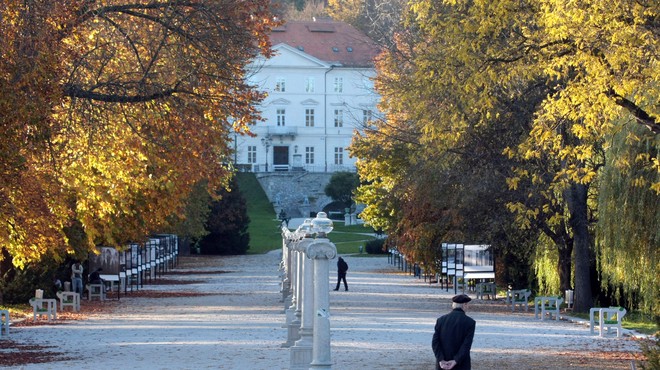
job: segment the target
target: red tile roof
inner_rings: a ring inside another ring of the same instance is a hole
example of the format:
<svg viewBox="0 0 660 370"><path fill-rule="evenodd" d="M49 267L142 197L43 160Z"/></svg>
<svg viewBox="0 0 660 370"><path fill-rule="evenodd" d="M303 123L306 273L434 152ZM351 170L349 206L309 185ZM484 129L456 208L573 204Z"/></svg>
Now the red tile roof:
<svg viewBox="0 0 660 370"><path fill-rule="evenodd" d="M373 67L375 58L379 51L377 45L364 34L352 26L346 23L328 20L319 20L315 21L290 21L280 27L274 29L271 35L272 46L282 43L289 45L325 62L336 63L349 67Z"/></svg>

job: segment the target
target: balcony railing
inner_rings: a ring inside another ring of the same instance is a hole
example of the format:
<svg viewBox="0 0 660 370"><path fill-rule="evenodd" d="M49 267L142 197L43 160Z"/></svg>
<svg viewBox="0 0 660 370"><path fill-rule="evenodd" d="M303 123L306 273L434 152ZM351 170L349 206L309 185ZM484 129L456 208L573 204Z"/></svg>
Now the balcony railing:
<svg viewBox="0 0 660 370"><path fill-rule="evenodd" d="M297 134L297 127L293 126L268 126L267 129L267 135L272 136L289 136L293 138L298 135Z"/></svg>
<svg viewBox="0 0 660 370"><path fill-rule="evenodd" d="M349 165L328 165L327 169L322 165L304 165L300 167L293 168L291 164L279 165L268 164L268 172L289 172L301 171L318 173L327 172L356 172L356 167ZM266 172L266 168L265 164L255 164L251 165L236 165L243 172Z"/></svg>

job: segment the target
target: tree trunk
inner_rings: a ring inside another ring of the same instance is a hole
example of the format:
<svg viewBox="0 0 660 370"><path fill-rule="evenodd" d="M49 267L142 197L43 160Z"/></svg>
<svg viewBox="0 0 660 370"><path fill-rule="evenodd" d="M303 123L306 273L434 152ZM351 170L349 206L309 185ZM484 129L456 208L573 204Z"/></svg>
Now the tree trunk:
<svg viewBox="0 0 660 370"><path fill-rule="evenodd" d="M574 308L575 312L588 312L593 303L593 296L591 288L590 274L591 268L591 239L588 227L587 196L588 185L579 184L572 184L565 194L565 198L568 204L570 215L569 222L573 235L575 258L575 285Z"/></svg>
<svg viewBox="0 0 660 370"><path fill-rule="evenodd" d="M571 282L572 255L573 253L573 239L569 240L566 240L563 245L558 245L558 262L557 269L559 278L560 288L560 294L563 294L564 291L568 289L572 289Z"/></svg>

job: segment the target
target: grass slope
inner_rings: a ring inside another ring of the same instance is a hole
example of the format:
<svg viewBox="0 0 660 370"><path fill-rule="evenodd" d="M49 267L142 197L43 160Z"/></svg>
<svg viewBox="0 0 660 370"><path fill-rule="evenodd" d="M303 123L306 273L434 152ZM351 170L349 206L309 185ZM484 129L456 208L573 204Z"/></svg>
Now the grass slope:
<svg viewBox="0 0 660 370"><path fill-rule="evenodd" d="M276 213L258 181L253 173L237 173L238 186L247 203L247 210L250 221L248 229L250 236L250 245L248 253L253 254L265 253L269 251L281 248L281 235L279 227L279 222L276 218ZM358 225L344 226L344 222L334 221L334 231L329 234L329 238L336 246L339 254L359 254L359 247L365 245L366 241L374 239L373 229Z"/></svg>
<svg viewBox="0 0 660 370"><path fill-rule="evenodd" d="M248 228L248 232L250 236L250 245L247 253L254 254L264 253L282 247L281 234L279 230L279 222L276 218L275 211L254 174L250 173L237 173L237 180L239 188L247 203L247 210L250 221Z"/></svg>

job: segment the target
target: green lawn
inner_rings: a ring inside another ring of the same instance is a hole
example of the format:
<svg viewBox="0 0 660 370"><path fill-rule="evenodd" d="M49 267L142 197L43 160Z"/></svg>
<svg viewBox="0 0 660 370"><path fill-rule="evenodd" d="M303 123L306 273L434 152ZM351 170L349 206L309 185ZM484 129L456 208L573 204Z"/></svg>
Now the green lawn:
<svg viewBox="0 0 660 370"><path fill-rule="evenodd" d="M279 227L279 222L276 218L275 212L272 206L253 173L237 173L237 179L241 193L246 200L250 222L248 229L250 237L250 245L248 253L253 254L265 253L275 249L281 248L282 244L281 239L281 233Z"/></svg>
<svg viewBox="0 0 660 370"><path fill-rule="evenodd" d="M237 179L240 190L246 200L250 222L248 229L250 236L250 245L248 253L253 254L265 253L282 247L281 234L279 227L279 222L276 218L275 211L253 173L237 173ZM359 253L359 247L364 246L365 242L374 238L372 229L359 225L344 226L343 222L334 221L334 230L329 234L329 238L336 246L339 254Z"/></svg>
<svg viewBox="0 0 660 370"><path fill-rule="evenodd" d="M345 226L343 222L333 221L334 225L333 232L329 233L329 238L336 246L339 254L346 254L359 253L359 247L363 246L363 253L366 254L364 250L365 243L370 240L375 239L373 235L373 229L360 225L355 225Z"/></svg>

